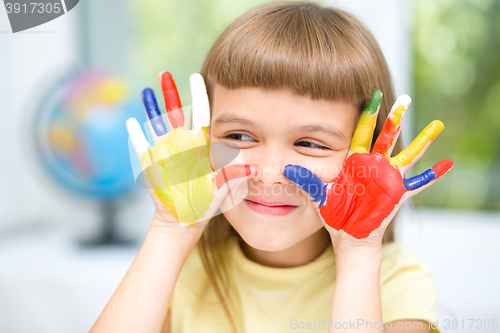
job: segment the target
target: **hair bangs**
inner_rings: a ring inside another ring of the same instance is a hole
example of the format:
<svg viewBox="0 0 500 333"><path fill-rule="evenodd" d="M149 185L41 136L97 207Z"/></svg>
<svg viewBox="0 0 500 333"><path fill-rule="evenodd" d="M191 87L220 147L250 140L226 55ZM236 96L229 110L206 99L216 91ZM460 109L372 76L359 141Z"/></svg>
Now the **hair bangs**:
<svg viewBox="0 0 500 333"><path fill-rule="evenodd" d="M373 50L372 35L359 38L359 34L366 35L366 30L358 26L359 22L347 14L339 15L337 11L312 4L305 4L293 7L288 1L281 6L275 3L271 5L259 7L259 11L251 11L242 16L227 28L215 43L210 51L202 70L210 94L215 83L230 89L249 87L268 89L289 89L297 94L314 99L321 99L347 102L361 108L368 102L374 89L382 89L377 79L380 75L377 62L385 63L380 51Z"/></svg>

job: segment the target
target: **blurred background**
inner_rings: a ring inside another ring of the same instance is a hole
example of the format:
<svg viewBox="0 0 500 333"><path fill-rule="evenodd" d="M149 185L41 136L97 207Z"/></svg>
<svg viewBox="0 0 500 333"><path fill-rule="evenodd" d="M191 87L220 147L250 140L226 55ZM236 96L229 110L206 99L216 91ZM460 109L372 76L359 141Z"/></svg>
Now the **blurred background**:
<svg viewBox="0 0 500 333"><path fill-rule="evenodd" d="M141 89L150 85L160 97L157 74L167 69L174 75L183 105L190 105L189 74L199 71L209 47L226 26L247 9L268 1L258 0L177 1L173 0L82 0L73 10L51 22L13 35L4 6L0 10L0 174L4 175L0 187L0 332L82 332L90 329L128 269L140 247L154 212L148 192L134 185L124 121L131 115L145 121L140 98ZM402 132L406 145L433 119L441 119L447 127L414 168L413 173L420 173L445 157L453 159L456 165L448 175L404 207L396 228L396 241L406 244L431 268L439 296L439 324L443 332L490 332L492 328L443 329L444 320L500 320L500 151L500 0L323 0L315 2L340 8L353 13L369 27L382 47L392 73L396 92L411 94L413 101Z"/></svg>

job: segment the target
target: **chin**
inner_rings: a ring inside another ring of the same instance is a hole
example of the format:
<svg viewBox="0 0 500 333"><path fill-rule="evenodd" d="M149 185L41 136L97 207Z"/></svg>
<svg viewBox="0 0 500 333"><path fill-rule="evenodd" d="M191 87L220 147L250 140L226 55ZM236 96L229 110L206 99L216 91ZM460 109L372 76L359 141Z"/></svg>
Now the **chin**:
<svg viewBox="0 0 500 333"><path fill-rule="evenodd" d="M224 216L247 244L256 249L264 251L280 251L291 247L310 236L323 227L323 225L316 211L312 205L300 206L293 211L285 214L275 215L255 212L246 201L243 201L232 209L224 212Z"/></svg>

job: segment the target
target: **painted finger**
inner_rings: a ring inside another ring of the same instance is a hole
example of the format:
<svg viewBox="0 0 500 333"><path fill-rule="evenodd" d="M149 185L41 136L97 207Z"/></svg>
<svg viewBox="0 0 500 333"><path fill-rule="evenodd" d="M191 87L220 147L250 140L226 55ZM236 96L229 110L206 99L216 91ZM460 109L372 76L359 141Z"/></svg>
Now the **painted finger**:
<svg viewBox="0 0 500 333"><path fill-rule="evenodd" d="M425 152L428 147L437 136L444 129L444 125L440 120L435 120L428 125L413 141L408 147L403 150L397 155L390 159L392 165L399 167L403 175L412 167Z"/></svg>
<svg viewBox="0 0 500 333"><path fill-rule="evenodd" d="M250 165L246 164L236 164L230 165L225 167L218 171L215 178L215 182L217 190L221 189L223 184L232 180L253 175L254 176L256 175L256 171L254 167Z"/></svg>
<svg viewBox="0 0 500 333"><path fill-rule="evenodd" d="M248 179L255 176L257 172L255 168L250 165L242 164L234 164L222 168L220 171L216 172L214 181L215 183L214 200L209 211L204 217L212 217L225 199L229 197L230 208L232 208L239 204L238 200L234 198L233 193L237 185L244 182Z"/></svg>
<svg viewBox="0 0 500 333"><path fill-rule="evenodd" d="M222 213L221 205L225 203L224 200L233 193L237 189L237 185L244 183L250 177L255 176L256 170L249 165L234 164L223 168L224 172L213 173L214 177L214 188L208 209L201 211L197 210L200 206L192 203L201 202L207 199L210 194L199 190L191 192L193 196L186 202L179 202L175 204L174 215L179 222L184 225L189 225L208 220L214 216L219 212ZM231 209L241 202L241 198L238 202L233 198L226 210Z"/></svg>
<svg viewBox="0 0 500 333"><path fill-rule="evenodd" d="M326 199L326 189L327 185L323 183L323 181L309 170L307 168L297 165L288 164L284 167L283 171L283 175L288 179L297 185L310 196L312 201L319 204L318 209L322 207Z"/></svg>
<svg viewBox="0 0 500 333"><path fill-rule="evenodd" d="M425 188L424 186L431 183L433 180L437 180L446 173L453 167L453 163L451 159L444 159L435 165L431 168L418 175L404 180L404 187L409 191L416 191L414 194L418 193Z"/></svg>
<svg viewBox="0 0 500 333"><path fill-rule="evenodd" d="M163 135L167 134L167 129L161 115L156 99L154 92L151 88L146 88L142 91L141 95L148 121L148 125L149 127L155 143L159 141L159 140Z"/></svg>
<svg viewBox="0 0 500 333"><path fill-rule="evenodd" d="M135 118L130 118L126 121L126 125L129 136L137 154L140 160L145 152L150 151L151 148L138 122Z"/></svg>
<svg viewBox="0 0 500 333"><path fill-rule="evenodd" d="M351 152L362 153L369 152L371 144L379 110L382 98L382 92L376 89L373 93L369 102L365 107L361 114L351 142Z"/></svg>
<svg viewBox="0 0 500 333"><path fill-rule="evenodd" d="M177 88L172 76L171 73L165 71L159 74L158 76L164 98L166 111L170 123L175 130L178 127L185 126L185 121L181 103Z"/></svg>
<svg viewBox="0 0 500 333"><path fill-rule="evenodd" d="M386 121L383 128L374 145L372 153L385 155L386 156L390 156L397 140L399 135L403 119L406 112L411 102L410 96L406 95L400 95L394 104Z"/></svg>
<svg viewBox="0 0 500 333"><path fill-rule="evenodd" d="M190 77L190 81L192 100L192 118L191 116L192 123L191 130L198 130L202 127L208 127L210 124L210 110L208 97L206 87L202 76L198 73L193 73Z"/></svg>

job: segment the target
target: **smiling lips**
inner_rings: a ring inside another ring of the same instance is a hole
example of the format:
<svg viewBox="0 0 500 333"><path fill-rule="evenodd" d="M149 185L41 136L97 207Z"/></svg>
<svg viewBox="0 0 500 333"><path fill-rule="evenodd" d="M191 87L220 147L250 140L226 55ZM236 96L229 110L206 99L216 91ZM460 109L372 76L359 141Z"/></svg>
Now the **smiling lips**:
<svg viewBox="0 0 500 333"><path fill-rule="evenodd" d="M278 202L270 202L260 201L245 199L245 201L252 210L257 213L269 215L285 215L290 213L298 208L298 205L290 205L286 203Z"/></svg>

